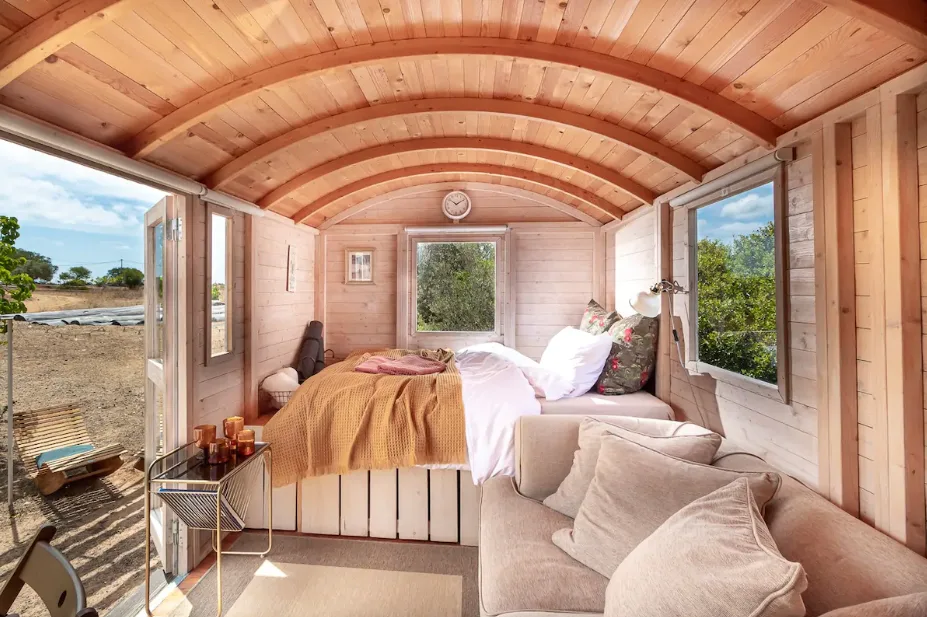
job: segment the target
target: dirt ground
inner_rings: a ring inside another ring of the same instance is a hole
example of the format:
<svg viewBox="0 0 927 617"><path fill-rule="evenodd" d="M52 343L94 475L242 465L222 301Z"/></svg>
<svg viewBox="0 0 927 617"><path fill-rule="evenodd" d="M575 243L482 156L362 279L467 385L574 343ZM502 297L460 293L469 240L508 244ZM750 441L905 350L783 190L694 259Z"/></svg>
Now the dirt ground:
<svg viewBox="0 0 927 617"><path fill-rule="evenodd" d="M14 466L14 506L11 518L0 512L0 580L4 579L36 530L46 522L59 528L53 544L62 550L79 572L91 604L103 614L143 582L144 540L142 473L133 469L134 456L144 449L144 340L142 327L43 326L17 322L14 331L14 409L33 409L75 401L80 402L93 440L99 445L119 443L127 450L124 466L108 478L75 482L50 497L42 497L25 474L18 459ZM68 308L93 308L98 301L110 306L140 304L140 294L125 294L121 305L113 294L83 295L78 292L39 292L31 304L50 311ZM48 615L34 596L23 594L12 609L26 617ZM0 431L5 435L0 446L0 497L5 499L7 491L5 413ZM6 347L0 347L0 394L5 408L6 378Z"/></svg>

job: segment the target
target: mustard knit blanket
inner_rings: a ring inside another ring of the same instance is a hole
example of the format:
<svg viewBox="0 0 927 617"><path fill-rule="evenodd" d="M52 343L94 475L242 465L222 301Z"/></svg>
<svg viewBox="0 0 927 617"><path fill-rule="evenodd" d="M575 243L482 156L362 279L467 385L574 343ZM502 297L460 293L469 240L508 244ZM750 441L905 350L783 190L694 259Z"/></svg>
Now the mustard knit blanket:
<svg viewBox="0 0 927 617"><path fill-rule="evenodd" d="M359 352L311 377L293 394L289 402L264 426L263 439L272 444L274 487L289 485L305 477L365 470L391 469L429 464L460 464L466 461L466 440L461 378L454 361L454 353L448 350L425 350L413 351L396 349L376 354L392 358L413 354L446 362L447 368L442 373L419 376L396 376L355 372L354 367L374 354Z"/></svg>

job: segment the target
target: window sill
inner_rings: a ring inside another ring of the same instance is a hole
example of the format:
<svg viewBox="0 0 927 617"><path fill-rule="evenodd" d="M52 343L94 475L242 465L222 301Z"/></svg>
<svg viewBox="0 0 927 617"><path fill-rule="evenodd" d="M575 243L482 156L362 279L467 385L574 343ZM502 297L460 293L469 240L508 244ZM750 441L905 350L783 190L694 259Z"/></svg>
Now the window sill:
<svg viewBox="0 0 927 617"><path fill-rule="evenodd" d="M738 387L786 405L790 404L789 398L785 396L778 385L772 384L702 362L694 361L687 361L685 368L689 374L706 375L720 382Z"/></svg>

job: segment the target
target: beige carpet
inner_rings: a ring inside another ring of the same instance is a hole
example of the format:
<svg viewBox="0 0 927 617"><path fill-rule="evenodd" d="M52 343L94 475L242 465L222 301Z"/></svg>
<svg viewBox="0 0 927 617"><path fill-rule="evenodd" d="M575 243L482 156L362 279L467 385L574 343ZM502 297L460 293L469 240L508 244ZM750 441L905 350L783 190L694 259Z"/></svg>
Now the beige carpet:
<svg viewBox="0 0 927 617"><path fill-rule="evenodd" d="M279 535L274 535L274 548L267 558L228 555L223 558L223 612L228 617L442 617L479 617L477 579L477 548L463 546ZM214 566L188 595L185 602L171 613L171 617L214 617L216 613L216 575ZM248 532L235 542L234 550L257 550L266 545L266 535Z"/></svg>
<svg viewBox="0 0 927 617"><path fill-rule="evenodd" d="M462 578L458 576L294 564L266 561L259 569L233 606L227 617L378 617L382 615L402 615L410 617L461 617Z"/></svg>

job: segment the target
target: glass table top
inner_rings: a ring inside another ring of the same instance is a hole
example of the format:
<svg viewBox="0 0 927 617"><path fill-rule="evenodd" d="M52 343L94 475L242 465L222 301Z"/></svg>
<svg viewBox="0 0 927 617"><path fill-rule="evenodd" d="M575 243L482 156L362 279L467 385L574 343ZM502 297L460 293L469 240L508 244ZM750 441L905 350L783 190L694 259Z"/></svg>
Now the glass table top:
<svg viewBox="0 0 927 617"><path fill-rule="evenodd" d="M228 462L221 464L209 464L206 460L205 452L192 443L170 455L158 463L152 471L151 483L175 483L212 484L226 479L255 459L261 458L262 454L268 449L269 444L264 442L256 442L255 447L255 454L245 457L233 453Z"/></svg>

